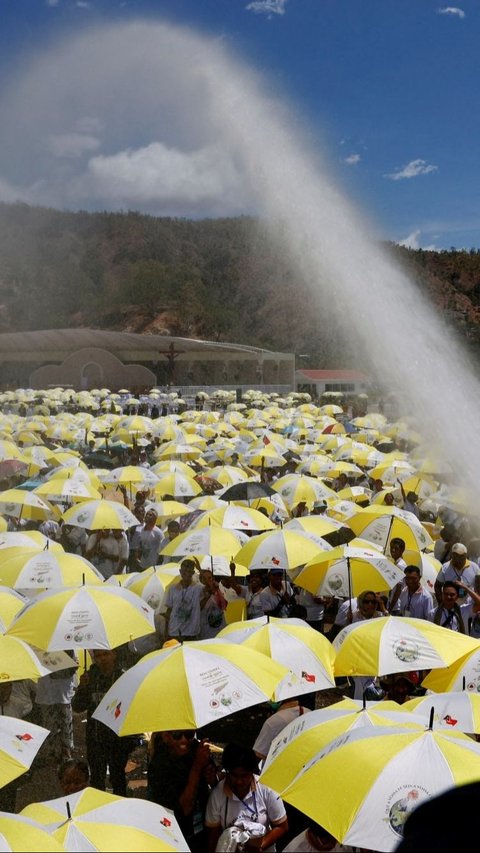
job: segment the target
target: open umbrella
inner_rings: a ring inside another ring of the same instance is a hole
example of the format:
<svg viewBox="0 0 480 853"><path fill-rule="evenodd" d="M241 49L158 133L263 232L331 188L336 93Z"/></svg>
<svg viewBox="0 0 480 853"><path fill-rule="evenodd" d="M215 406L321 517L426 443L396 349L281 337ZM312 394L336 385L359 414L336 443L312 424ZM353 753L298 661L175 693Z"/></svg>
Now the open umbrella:
<svg viewBox="0 0 480 853"><path fill-rule="evenodd" d="M104 500L95 500L93 501L87 501L75 506L63 513L63 519L65 523L74 526L87 528L87 530L116 529L126 530L130 527L138 525L138 520L129 509L119 502Z"/></svg>
<svg viewBox="0 0 480 853"><path fill-rule="evenodd" d="M31 492L16 488L0 492L0 513L14 518L20 521L20 519L37 520L45 520L54 516L53 506L39 496Z"/></svg>
<svg viewBox="0 0 480 853"><path fill-rule="evenodd" d="M378 505L372 505L360 510L354 515L348 519L348 524L356 535L369 540L376 546L386 550L392 538L398 537L403 539L407 548L424 551L433 542L429 534L414 514L396 507L390 507Z"/></svg>
<svg viewBox="0 0 480 853"><path fill-rule="evenodd" d="M17 778L29 769L40 747L49 734L49 730L12 716L0 715L0 788Z"/></svg>
<svg viewBox="0 0 480 853"><path fill-rule="evenodd" d="M399 569L392 560L373 548L362 548L344 544L326 552L321 552L307 563L295 577L295 584L309 591L315 596L335 596L341 598L350 598L359 594L366 588L381 592L393 589L397 583L403 583L405 576L403 570Z"/></svg>
<svg viewBox="0 0 480 853"><path fill-rule="evenodd" d="M431 693L424 696L416 697L403 704L402 708L422 717L428 725L433 708L433 724L435 728L443 728L447 730L459 731L480 734L480 695L465 691L459 692L454 691L443 693Z"/></svg>
<svg viewBox="0 0 480 853"><path fill-rule="evenodd" d="M129 850L155 851L169 853L187 851L188 847L173 812L160 805L142 799L120 797L88 786L79 792L49 801L33 803L22 809L22 815L45 825L52 837L61 844L61 849L65 851L104 851L108 853L122 853Z"/></svg>
<svg viewBox="0 0 480 853"><path fill-rule="evenodd" d="M480 773L480 746L464 735L444 731L391 727L368 728L364 726L346 733L324 747L301 768L293 765L290 783L279 793L283 799L320 824L342 843L383 851L394 851L402 835L404 822L412 810L422 802L452 787L479 779Z"/></svg>
<svg viewBox="0 0 480 853"><path fill-rule="evenodd" d="M104 696L93 715L120 735L135 734L140 732L179 729L196 729L237 711L270 699L280 681L289 674L286 668L257 651L222 640L215 639L178 644L146 655L118 679ZM170 701L163 701L166 695Z"/></svg>
<svg viewBox="0 0 480 853"><path fill-rule="evenodd" d="M201 529L190 530L177 536L172 540L161 550L160 555L169 557L180 556L209 554L219 556L231 556L237 552L242 544L247 539L247 535L238 530L234 531L228 530L218 527L209 526Z"/></svg>
<svg viewBox="0 0 480 853"><path fill-rule="evenodd" d="M288 474L274 482L274 488L281 496L290 508L303 501L310 505L319 500L336 497L336 493L322 481L313 477L294 473L295 474Z"/></svg>
<svg viewBox="0 0 480 853"><path fill-rule="evenodd" d="M235 554L235 561L253 570L280 568L285 570L292 569L307 562L318 554L321 549L320 545L301 532L293 530L275 530L265 532L247 540L243 546Z"/></svg>
<svg viewBox="0 0 480 853"><path fill-rule="evenodd" d="M274 699L280 701L293 696L334 687L335 683L333 671L334 653L332 646L327 638L306 624L303 620L291 618L283 619L263 616L256 619L232 623L218 633L218 637L229 642L238 643L243 647L255 649L280 663L297 676L298 682L292 684L290 679L284 679L275 690Z"/></svg>
<svg viewBox="0 0 480 853"><path fill-rule="evenodd" d="M380 675L422 669L436 669L450 666L462 656L478 647L478 642L472 638L437 625L426 620L407 617L387 617L368 619L348 626L341 631L335 639L333 644L336 651L335 670L337 675L357 676Z"/></svg>
<svg viewBox="0 0 480 853"><path fill-rule="evenodd" d="M45 675L72 667L72 658L64 651L47 652L34 647L19 638L3 635L0 638L0 654L1 666L0 677L1 683L26 679L36 680Z"/></svg>
<svg viewBox="0 0 480 853"><path fill-rule="evenodd" d="M102 584L104 579L100 572L90 562L80 555L58 551L45 550L41 551L31 549L6 560L0 560L0 583L10 586L14 589L25 590L41 590L69 586L80 586L86 583L91 584Z"/></svg>
<svg viewBox="0 0 480 853"><path fill-rule="evenodd" d="M191 529L199 529L210 525L216 527L220 527L225 529L245 531L263 531L276 529L276 525L264 514L250 507L234 505L228 505L210 511L206 511L198 520L194 522Z"/></svg>
<svg viewBox="0 0 480 853"><path fill-rule="evenodd" d="M258 498L267 497L275 493L275 490L267 484L262 483L252 480L247 480L230 486L221 494L221 499L226 502L241 500L252 501Z"/></svg>
<svg viewBox="0 0 480 853"><path fill-rule="evenodd" d="M316 710L297 718L287 725L273 741L262 769L262 782L278 791L284 789L290 782L294 773L299 771L313 756L343 733L363 727L394 726L407 725L413 728L424 729L426 725L422 717L409 711L393 702L361 702L349 699L344 700L328 707Z"/></svg>
<svg viewBox="0 0 480 853"><path fill-rule="evenodd" d="M8 586L0 586L0 634L5 632L15 616L22 608L26 602L26 598L21 594L13 590Z"/></svg>
<svg viewBox="0 0 480 853"><path fill-rule="evenodd" d="M27 604L15 618L6 635L17 637L48 651L63 649L109 649L154 631L153 610L135 594L123 588L104 585L98 586L86 586L44 592Z"/></svg>
<svg viewBox="0 0 480 853"><path fill-rule="evenodd" d="M5 813L0 814L0 850L16 853L23 853L27 851L31 853L61 853L64 848L43 828L34 821L21 815Z"/></svg>
<svg viewBox="0 0 480 853"><path fill-rule="evenodd" d="M480 642L477 640L475 647L464 654L453 662L448 668L436 670L429 673L421 685L435 692L440 692L463 691L480 693Z"/></svg>

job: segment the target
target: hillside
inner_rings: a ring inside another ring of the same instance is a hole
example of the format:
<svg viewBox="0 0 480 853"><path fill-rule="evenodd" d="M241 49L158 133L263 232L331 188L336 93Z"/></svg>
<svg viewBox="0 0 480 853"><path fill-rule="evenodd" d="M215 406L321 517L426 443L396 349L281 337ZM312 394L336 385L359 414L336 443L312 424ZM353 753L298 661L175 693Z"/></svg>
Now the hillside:
<svg viewBox="0 0 480 853"><path fill-rule="evenodd" d="M310 288L295 277L259 221L248 217L196 221L154 217L131 213L74 213L30 207L23 204L0 204L0 332L48 328L87 327L198 337L256 345L277 350L309 353L308 363L317 366L349 365L354 358L331 330L326 329ZM480 252L451 251L445 252L411 251L393 244L388 248L452 325L459 327L475 352L480 346Z"/></svg>

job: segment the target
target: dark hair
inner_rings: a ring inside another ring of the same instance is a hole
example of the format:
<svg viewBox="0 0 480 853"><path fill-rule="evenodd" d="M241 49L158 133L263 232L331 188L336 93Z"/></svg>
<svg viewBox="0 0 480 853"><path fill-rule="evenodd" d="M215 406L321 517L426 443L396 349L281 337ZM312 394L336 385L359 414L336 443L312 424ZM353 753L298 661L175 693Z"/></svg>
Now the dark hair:
<svg viewBox="0 0 480 853"><path fill-rule="evenodd" d="M404 572L405 574L408 573L416 572L420 578L421 572L420 568L416 565L412 564L410 564L405 567Z"/></svg>
<svg viewBox="0 0 480 853"><path fill-rule="evenodd" d="M398 537L394 537L390 540L390 544L395 544L405 549L405 542L402 538Z"/></svg>
<svg viewBox="0 0 480 853"><path fill-rule="evenodd" d="M247 747L234 743L230 743L225 746L222 758L222 767L228 772L238 767L243 768L255 774L259 772L258 764L258 760L252 748Z"/></svg>
<svg viewBox="0 0 480 853"><path fill-rule="evenodd" d="M458 596L460 589L460 588L457 583L454 582L449 580L447 580L443 583L442 588L442 592L446 587L450 587L454 589L457 593Z"/></svg>
<svg viewBox="0 0 480 853"><path fill-rule="evenodd" d="M90 778L90 771L88 763L81 759L72 758L66 760L61 763L58 769L58 779L61 781L70 769L78 769L88 782Z"/></svg>

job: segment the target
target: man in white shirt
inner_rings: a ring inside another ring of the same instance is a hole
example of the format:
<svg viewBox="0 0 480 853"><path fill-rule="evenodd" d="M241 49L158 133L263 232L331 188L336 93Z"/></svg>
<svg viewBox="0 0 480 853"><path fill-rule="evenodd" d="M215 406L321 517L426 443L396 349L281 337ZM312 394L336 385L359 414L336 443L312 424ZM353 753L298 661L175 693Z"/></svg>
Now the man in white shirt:
<svg viewBox="0 0 480 853"><path fill-rule="evenodd" d="M478 590L478 586L480 578L480 570L476 563L471 562L467 557L467 548L463 543L457 542L451 547L451 553L450 560L444 563L438 574L435 584L435 594L439 603L441 602L442 585L447 581L451 581L458 584L459 580L469 588ZM460 605L467 600L467 590L462 586L459 590Z"/></svg>
<svg viewBox="0 0 480 853"><path fill-rule="evenodd" d="M265 615L280 618L286 618L289 614L289 604L292 603L293 594L293 590L289 582L284 579L284 569L271 569L268 573L268 577L269 585L260 593L260 601Z"/></svg>
<svg viewBox="0 0 480 853"><path fill-rule="evenodd" d="M259 759L265 759L273 741L282 730L291 722L304 714L309 712L309 709L304 707L300 704L301 700L295 697L283 700L278 710L266 719L254 743L253 748L255 753Z"/></svg>
<svg viewBox="0 0 480 853"><path fill-rule="evenodd" d="M433 609L433 600L431 594L424 589L421 585L420 578L420 569L414 565L408 565L405 570L405 585L400 594L398 602L400 614L402 616L424 619L428 620Z"/></svg>
<svg viewBox="0 0 480 853"><path fill-rule="evenodd" d="M145 517L144 524L136 528L132 538L131 546L131 550L136 567L138 571L157 565L159 553L165 543L163 535L160 529L156 526L157 518L157 511L151 507L145 513Z"/></svg>

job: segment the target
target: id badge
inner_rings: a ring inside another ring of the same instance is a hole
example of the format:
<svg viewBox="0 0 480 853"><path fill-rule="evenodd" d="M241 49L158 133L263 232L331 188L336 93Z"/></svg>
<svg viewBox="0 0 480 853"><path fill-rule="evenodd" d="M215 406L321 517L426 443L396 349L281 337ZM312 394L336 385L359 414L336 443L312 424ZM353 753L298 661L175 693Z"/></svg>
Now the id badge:
<svg viewBox="0 0 480 853"><path fill-rule="evenodd" d="M406 617L410 617L411 615L411 611L408 609L406 609L404 613L405 618Z"/></svg>

